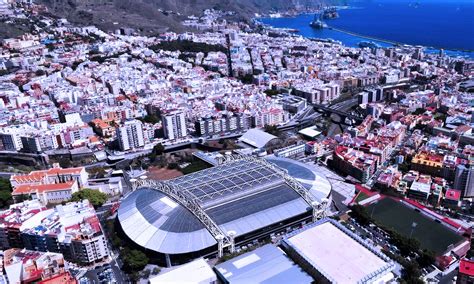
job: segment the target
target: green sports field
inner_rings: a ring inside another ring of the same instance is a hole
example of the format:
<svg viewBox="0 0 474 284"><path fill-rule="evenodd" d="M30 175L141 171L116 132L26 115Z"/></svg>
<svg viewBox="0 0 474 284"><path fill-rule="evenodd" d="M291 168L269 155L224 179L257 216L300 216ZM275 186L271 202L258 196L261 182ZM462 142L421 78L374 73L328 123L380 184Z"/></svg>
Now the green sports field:
<svg viewBox="0 0 474 284"><path fill-rule="evenodd" d="M438 254L444 253L447 250L449 245L458 243L464 238L443 225L426 217L422 214L396 200L389 198L384 198L376 203L368 206L367 209L368 214L379 223L385 227L390 228L404 236L409 237L412 229L413 222L417 223L416 227L413 230L412 238L417 239L420 243L421 248L430 250Z"/></svg>

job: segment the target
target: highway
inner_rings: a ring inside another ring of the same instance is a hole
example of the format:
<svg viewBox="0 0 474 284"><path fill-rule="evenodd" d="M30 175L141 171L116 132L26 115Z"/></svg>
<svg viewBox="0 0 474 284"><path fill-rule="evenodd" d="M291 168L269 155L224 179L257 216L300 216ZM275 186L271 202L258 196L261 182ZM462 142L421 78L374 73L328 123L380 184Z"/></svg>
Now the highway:
<svg viewBox="0 0 474 284"><path fill-rule="evenodd" d="M322 116L322 113L315 112L312 103L307 108L297 114L287 123L278 127L278 130L284 131L286 130L290 130L304 126L308 125L309 126L313 125L316 119ZM331 109L343 111L347 111L357 104L357 98L351 98L351 99L340 102L333 105L329 106Z"/></svg>

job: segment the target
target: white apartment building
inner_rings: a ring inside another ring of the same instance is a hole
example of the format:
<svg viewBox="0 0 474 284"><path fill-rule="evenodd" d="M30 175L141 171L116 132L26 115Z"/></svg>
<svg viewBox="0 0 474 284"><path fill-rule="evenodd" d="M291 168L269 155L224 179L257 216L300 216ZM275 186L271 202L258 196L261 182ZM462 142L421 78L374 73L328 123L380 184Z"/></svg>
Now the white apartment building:
<svg viewBox="0 0 474 284"><path fill-rule="evenodd" d="M126 151L132 149L143 147L145 144L142 121L135 120L127 120L123 126L117 128L117 137L119 144L119 146L122 151Z"/></svg>
<svg viewBox="0 0 474 284"><path fill-rule="evenodd" d="M186 120L184 112L177 111L162 115L162 120L165 138L172 140L188 136L187 135Z"/></svg>

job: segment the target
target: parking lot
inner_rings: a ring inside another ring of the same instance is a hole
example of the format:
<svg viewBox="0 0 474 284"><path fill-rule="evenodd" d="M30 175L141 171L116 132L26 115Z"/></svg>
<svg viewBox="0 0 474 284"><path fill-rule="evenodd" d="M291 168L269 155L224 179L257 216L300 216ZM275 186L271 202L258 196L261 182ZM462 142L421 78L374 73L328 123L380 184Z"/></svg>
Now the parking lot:
<svg viewBox="0 0 474 284"><path fill-rule="evenodd" d="M104 264L104 265L91 270L87 271L84 276L79 279L79 284L96 284L123 283L127 283L123 276L122 272L115 260L110 264Z"/></svg>

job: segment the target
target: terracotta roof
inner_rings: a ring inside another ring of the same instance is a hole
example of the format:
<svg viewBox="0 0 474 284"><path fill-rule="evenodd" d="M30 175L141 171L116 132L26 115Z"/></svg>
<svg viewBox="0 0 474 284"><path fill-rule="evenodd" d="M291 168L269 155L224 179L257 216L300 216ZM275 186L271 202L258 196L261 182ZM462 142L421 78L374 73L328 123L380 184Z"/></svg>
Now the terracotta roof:
<svg viewBox="0 0 474 284"><path fill-rule="evenodd" d="M41 181L44 177L49 176L63 175L80 174L83 169L83 167L79 167L75 168L52 168L47 170L33 171L28 174L24 175L15 175L11 177L11 179L18 182L18 183L33 182L37 182Z"/></svg>
<svg viewBox="0 0 474 284"><path fill-rule="evenodd" d="M460 262L459 267L459 273L466 275L473 276L474 276L474 260L464 259L463 258Z"/></svg>
<svg viewBox="0 0 474 284"><path fill-rule="evenodd" d="M446 193L445 198L450 200L459 201L461 197L461 191L452 189L450 189L446 191Z"/></svg>
<svg viewBox="0 0 474 284"><path fill-rule="evenodd" d="M76 181L67 181L69 182L52 184L28 185L20 185L16 187L12 193L12 195L29 194L37 192L40 193L50 191L54 191L67 190L72 188L75 182Z"/></svg>

